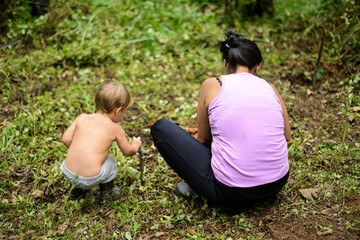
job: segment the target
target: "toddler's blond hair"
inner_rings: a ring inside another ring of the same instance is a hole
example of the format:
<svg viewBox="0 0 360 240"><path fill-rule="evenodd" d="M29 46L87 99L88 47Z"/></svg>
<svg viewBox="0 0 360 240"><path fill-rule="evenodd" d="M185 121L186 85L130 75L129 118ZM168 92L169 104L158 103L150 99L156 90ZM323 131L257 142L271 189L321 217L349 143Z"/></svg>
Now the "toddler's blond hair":
<svg viewBox="0 0 360 240"><path fill-rule="evenodd" d="M110 82L112 83L107 83L101 86L97 93L95 98L95 102L96 110L105 113L111 113L111 111L115 108L122 107L126 109L130 105L131 101L131 97L129 93L125 87L120 83L114 82Z"/></svg>

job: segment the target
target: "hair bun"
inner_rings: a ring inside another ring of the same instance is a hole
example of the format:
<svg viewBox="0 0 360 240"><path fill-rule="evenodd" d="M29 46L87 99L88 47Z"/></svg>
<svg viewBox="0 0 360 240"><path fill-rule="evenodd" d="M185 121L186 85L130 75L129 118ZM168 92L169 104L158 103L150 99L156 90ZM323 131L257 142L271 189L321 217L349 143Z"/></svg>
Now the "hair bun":
<svg viewBox="0 0 360 240"><path fill-rule="evenodd" d="M243 35L235 33L233 30L228 29L224 31L225 36L225 40L220 44L220 50L223 54L223 58L232 70L236 70L237 66L246 66L250 71L254 66L258 65L263 61L260 49L258 47L252 40L246 39Z"/></svg>
<svg viewBox="0 0 360 240"><path fill-rule="evenodd" d="M225 31L225 35L226 37L225 42L229 47L230 48L236 48L240 46L241 41L244 37L243 35L235 33L233 30L229 29Z"/></svg>

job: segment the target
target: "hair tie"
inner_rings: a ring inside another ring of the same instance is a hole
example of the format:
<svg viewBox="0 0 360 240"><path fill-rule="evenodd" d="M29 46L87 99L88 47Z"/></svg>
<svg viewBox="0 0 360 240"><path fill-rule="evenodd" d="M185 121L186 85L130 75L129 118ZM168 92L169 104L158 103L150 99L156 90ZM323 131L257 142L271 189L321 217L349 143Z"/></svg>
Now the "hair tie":
<svg viewBox="0 0 360 240"><path fill-rule="evenodd" d="M225 45L227 48L231 48L230 47L227 42Z"/></svg>

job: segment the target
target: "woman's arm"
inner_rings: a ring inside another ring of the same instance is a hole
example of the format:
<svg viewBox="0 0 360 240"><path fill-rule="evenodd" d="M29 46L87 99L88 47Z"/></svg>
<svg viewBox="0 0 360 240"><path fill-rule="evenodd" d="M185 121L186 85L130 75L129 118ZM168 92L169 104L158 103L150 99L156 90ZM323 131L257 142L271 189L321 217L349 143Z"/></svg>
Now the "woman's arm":
<svg viewBox="0 0 360 240"><path fill-rule="evenodd" d="M283 100L281 96L277 90L272 83L271 85L276 95L281 103L282 110L283 114L284 124L284 134L287 141L290 141L291 139L291 133L290 126L288 118L288 113L285 105Z"/></svg>
<svg viewBox="0 0 360 240"><path fill-rule="evenodd" d="M221 87L217 81L216 78L209 78L203 82L203 84L201 88L200 93L197 110L198 135L197 140L210 148L211 147L212 137L211 132L208 115L208 109L209 105L214 98L219 94Z"/></svg>

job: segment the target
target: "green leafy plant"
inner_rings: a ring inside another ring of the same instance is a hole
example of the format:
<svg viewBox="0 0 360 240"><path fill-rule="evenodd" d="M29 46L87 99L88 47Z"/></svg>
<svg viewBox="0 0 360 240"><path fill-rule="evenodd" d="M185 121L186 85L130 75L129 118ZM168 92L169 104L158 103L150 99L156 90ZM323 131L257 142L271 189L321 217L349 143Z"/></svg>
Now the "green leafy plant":
<svg viewBox="0 0 360 240"><path fill-rule="evenodd" d="M353 1L340 3L350 7L337 15L322 5L325 1L275 1L276 17L234 22L235 30L256 41L262 50L265 60L259 74L278 88L288 108L292 131L292 139L289 143L290 181L275 199L249 209L235 211L214 206L200 197L189 201L175 196L174 186L180 180L152 145L149 126L159 118L168 118L186 129L196 126L196 114L197 100L202 82L207 78L226 74L217 44L223 39L223 30L230 27L219 18L220 11L213 1L176 0L172 1L109 0L75 1L51 1L48 14L36 19L29 16L28 4L18 5L14 12L19 13L9 20L6 41L25 37L28 41L0 48L0 175L2 180L0 184L0 238L51 238L138 239L142 238L245 239L271 238L279 229L288 229L285 234L302 232L305 238L313 238L313 232L303 226L316 226L336 230L335 225L348 229L335 234L348 239L354 238L359 230L356 204L359 198L359 141L357 132L360 113L352 108L360 105L358 81L360 76L354 67L354 50L358 44ZM110 152L117 159L119 172L114 182L122 187L123 196L104 211L98 207L98 189L92 189L86 199L71 201L68 196L71 185L62 175L59 167L66 155L66 148L61 141L62 135L79 113L94 113L94 93L103 82L119 81L126 85L134 101L121 123L129 137L140 135L143 139L146 159L144 177L146 185L141 185L138 156L123 157L115 143ZM313 19L324 21L325 11L330 11L330 16L345 16L349 23L346 28L342 19L339 25L349 30L347 37L335 32L337 26L330 28L323 59L317 75L324 79L317 88L309 85L318 51L308 52L315 45L316 27L310 24ZM342 61L349 61L349 66L340 73L329 73L340 50L329 43L345 44ZM303 199L298 190L303 188L319 188L318 197L311 200ZM313 10L320 7L323 15L315 14ZM328 206L332 206L329 214L323 217ZM355 119L348 120L352 113ZM299 25L293 24L298 19Z"/></svg>

